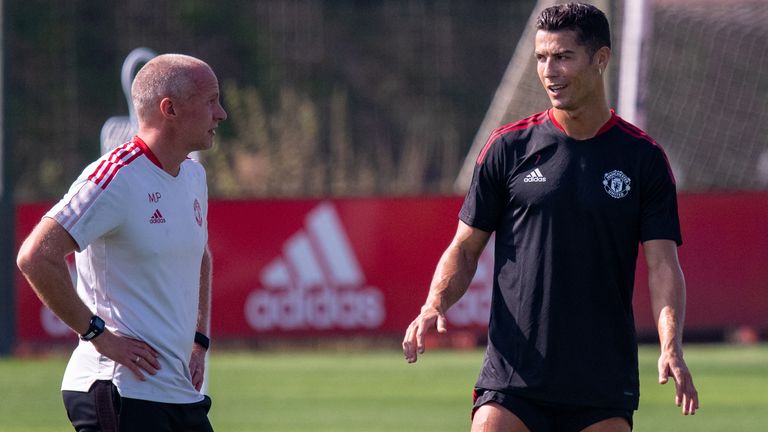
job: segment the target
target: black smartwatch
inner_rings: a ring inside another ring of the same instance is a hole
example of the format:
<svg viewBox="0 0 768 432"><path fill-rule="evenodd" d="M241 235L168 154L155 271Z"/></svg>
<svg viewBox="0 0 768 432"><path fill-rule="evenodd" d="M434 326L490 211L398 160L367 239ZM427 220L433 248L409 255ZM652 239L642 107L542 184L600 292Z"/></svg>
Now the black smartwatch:
<svg viewBox="0 0 768 432"><path fill-rule="evenodd" d="M80 335L80 339L84 341L90 341L92 340L104 332L105 328L105 323L103 319L96 315L91 317L88 330L83 334Z"/></svg>

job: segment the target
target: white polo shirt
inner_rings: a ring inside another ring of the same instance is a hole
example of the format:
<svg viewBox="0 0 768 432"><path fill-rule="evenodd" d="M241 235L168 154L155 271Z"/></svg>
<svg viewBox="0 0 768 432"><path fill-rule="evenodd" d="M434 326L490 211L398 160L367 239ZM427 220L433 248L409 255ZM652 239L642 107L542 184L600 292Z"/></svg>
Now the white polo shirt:
<svg viewBox="0 0 768 432"><path fill-rule="evenodd" d="M73 353L63 379L62 390L88 391L95 380L112 380L123 397L170 403L194 403L204 398L192 385L189 364L197 320L201 261L207 240L207 189L205 171L199 163L189 159L184 161L176 178L165 172L149 148L137 137L88 166L60 202L45 215L61 223L77 243L76 263L78 295L94 313L103 318L108 329L120 335L144 341L158 351L161 368L154 376L144 373L146 381L138 381L129 369L99 354L91 343L81 341Z"/></svg>

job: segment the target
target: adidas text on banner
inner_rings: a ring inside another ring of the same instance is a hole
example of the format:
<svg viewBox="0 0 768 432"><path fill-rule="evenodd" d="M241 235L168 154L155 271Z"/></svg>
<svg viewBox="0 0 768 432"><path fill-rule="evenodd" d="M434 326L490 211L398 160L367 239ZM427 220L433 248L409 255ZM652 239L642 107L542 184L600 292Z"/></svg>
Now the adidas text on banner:
<svg viewBox="0 0 768 432"><path fill-rule="evenodd" d="M304 229L300 230L284 241L282 253L262 269L260 277L261 287L250 294L245 304L245 316L250 327L256 331L356 329L375 328L383 323L385 316L384 298L379 289L367 285L363 271L340 219L333 205L329 203L322 203L308 213Z"/></svg>

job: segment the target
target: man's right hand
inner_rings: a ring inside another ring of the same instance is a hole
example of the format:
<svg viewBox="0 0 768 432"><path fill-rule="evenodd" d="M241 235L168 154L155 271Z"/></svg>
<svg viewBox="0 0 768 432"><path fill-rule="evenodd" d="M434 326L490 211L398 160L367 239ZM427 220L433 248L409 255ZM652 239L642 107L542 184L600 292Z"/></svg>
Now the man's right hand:
<svg viewBox="0 0 768 432"><path fill-rule="evenodd" d="M461 298L468 288L474 275L481 254L491 235L490 233L470 226L459 220L456 233L452 242L444 252L439 261L432 281L427 299L419 314L408 327L402 344L405 358L410 363L416 362L418 354L423 354L425 350L425 333L436 326L438 333L443 333L447 331L445 311Z"/></svg>
<svg viewBox="0 0 768 432"><path fill-rule="evenodd" d="M154 349L144 342L115 334L106 329L103 333L90 341L99 353L128 368L141 381L145 380L144 372L155 375L160 368L160 364L157 359L159 355Z"/></svg>
<svg viewBox="0 0 768 432"><path fill-rule="evenodd" d="M438 308L429 306L424 306L418 317L411 322L406 331L402 345L406 361L413 363L417 361L418 354L423 354L425 350L425 335L427 331L436 326L438 333L443 333L447 332L446 321L444 314Z"/></svg>

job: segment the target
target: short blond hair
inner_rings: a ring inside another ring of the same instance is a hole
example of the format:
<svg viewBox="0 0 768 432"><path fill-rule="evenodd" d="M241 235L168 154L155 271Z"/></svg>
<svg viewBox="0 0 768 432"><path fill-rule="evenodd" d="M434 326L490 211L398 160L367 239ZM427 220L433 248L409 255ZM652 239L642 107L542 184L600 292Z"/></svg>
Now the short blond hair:
<svg viewBox="0 0 768 432"><path fill-rule="evenodd" d="M152 59L141 68L134 79L131 89L131 95L135 110L139 119L145 118L153 106L157 106L164 97L183 98L190 94L194 91L195 83L191 72L197 68L202 67L211 68L203 61L191 56L180 54L162 54Z"/></svg>

